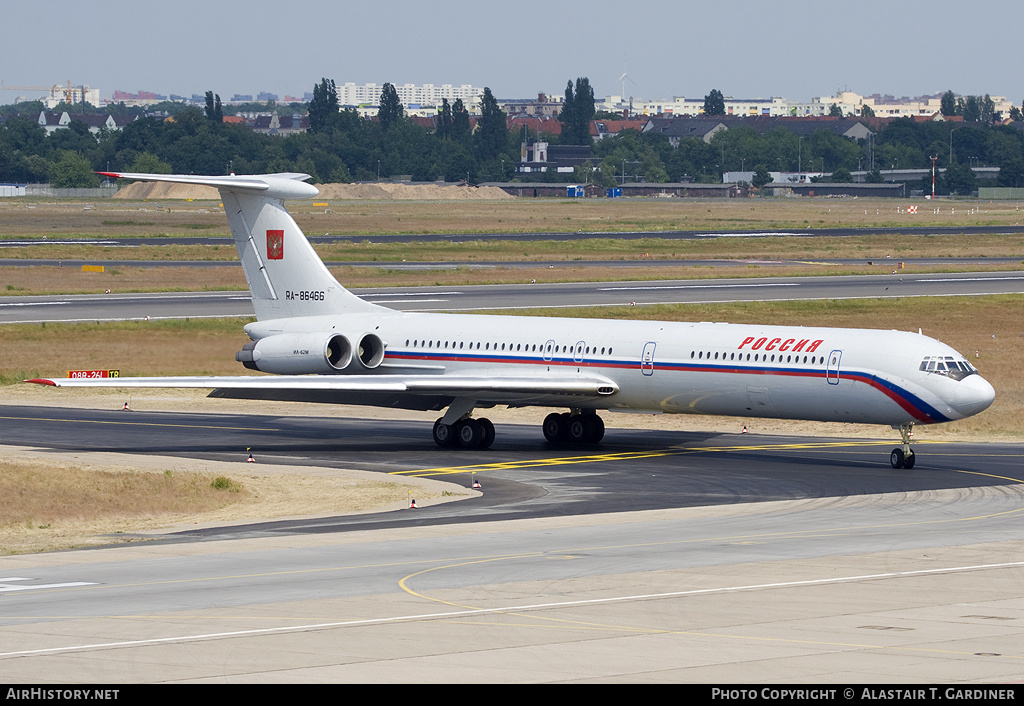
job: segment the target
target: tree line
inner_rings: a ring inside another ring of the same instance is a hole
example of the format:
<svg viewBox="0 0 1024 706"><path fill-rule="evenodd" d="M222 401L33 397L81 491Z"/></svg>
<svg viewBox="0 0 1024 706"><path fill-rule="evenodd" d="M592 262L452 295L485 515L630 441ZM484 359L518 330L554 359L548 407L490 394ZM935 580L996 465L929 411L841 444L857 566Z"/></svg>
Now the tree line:
<svg viewBox="0 0 1024 706"><path fill-rule="evenodd" d="M485 89L476 131L470 129L470 114L460 99L450 106L445 101L435 129L406 116L392 84L385 84L378 119L366 120L350 109L339 109L334 82L324 78L315 88L308 108L310 131L282 137L258 133L243 125L222 122L226 112L217 94L206 93L206 111L194 106L179 106L171 116L141 117L119 131L102 129L96 134L73 116L69 129L59 129L49 135L37 122L38 111L22 109L9 114L0 127L0 181L86 186L99 183L93 171L146 171L202 174L296 172L310 173L316 183L366 181L400 175L419 181L500 180L512 177L519 157L519 144L507 131L505 118L489 88Z"/></svg>
<svg viewBox="0 0 1024 706"><path fill-rule="evenodd" d="M340 109L333 80L319 81L305 110L309 116L309 132L278 136L257 133L243 125L222 122L226 110L215 93L207 92L206 111L194 106L181 107L170 117L142 117L118 131L102 129L94 134L80 120L47 136L30 110L9 114L0 127L0 182L48 182L57 186L87 186L99 183L94 171L172 172L202 174L296 172L311 174L315 183L365 181L401 176L418 181L568 180L612 185L626 181L683 181L720 182L724 171L832 171L834 181L846 180L853 170L869 171L878 180L882 169L929 168L935 156L937 167L950 170L937 183L939 193L965 193L977 186L971 166L999 166L998 185L1024 186L1024 132L1015 127L983 122L916 122L907 118L891 121L868 140L854 140L823 131L800 137L779 126L765 135L741 124L715 134L708 144L699 138L683 138L674 146L664 135L628 130L592 145L593 159L569 174L516 174L522 140L542 139L554 144L591 144L590 126L595 117L593 90L585 77L568 82L561 113L561 135L533 134L508 130L506 117L489 89L485 89L475 127L463 101L443 102L435 121L428 126L406 115L392 84L384 84L377 119L363 119L352 109ZM709 108L715 109L721 99L720 91L708 94ZM930 189L930 175L919 187Z"/></svg>

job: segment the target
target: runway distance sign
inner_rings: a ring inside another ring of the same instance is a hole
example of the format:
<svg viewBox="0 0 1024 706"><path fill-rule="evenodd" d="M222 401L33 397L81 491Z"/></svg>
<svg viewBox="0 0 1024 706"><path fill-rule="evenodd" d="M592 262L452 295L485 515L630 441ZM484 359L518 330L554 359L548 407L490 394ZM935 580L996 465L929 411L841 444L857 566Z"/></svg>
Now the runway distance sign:
<svg viewBox="0 0 1024 706"><path fill-rule="evenodd" d="M67 378L82 378L87 379L110 378L115 378L119 377L119 370L78 370L74 371L70 370L67 373Z"/></svg>

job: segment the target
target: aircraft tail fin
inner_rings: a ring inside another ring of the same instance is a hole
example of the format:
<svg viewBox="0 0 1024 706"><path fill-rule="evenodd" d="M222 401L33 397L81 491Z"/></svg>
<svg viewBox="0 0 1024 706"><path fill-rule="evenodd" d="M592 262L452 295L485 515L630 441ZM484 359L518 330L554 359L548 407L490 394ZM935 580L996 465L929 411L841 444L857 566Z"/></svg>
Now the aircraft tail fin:
<svg viewBox="0 0 1024 706"><path fill-rule="evenodd" d="M251 294L257 318L261 320L331 314L371 312L382 308L359 298L344 288L327 269L284 205L284 199L306 199L315 197L320 191L304 181L309 175L289 173L243 176L204 176L100 172L109 177L212 186L219 190Z"/></svg>

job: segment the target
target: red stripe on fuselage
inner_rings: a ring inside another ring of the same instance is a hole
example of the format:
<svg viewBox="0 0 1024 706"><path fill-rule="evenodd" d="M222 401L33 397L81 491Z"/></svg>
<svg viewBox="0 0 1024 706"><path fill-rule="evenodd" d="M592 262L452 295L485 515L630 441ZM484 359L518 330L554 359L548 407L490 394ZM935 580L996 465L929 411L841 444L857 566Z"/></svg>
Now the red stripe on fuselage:
<svg viewBox="0 0 1024 706"><path fill-rule="evenodd" d="M466 356L455 354L413 354L389 353L386 359L415 360L441 362L560 366L572 366L593 368L630 369L641 370L640 361L600 361L588 360L580 361L560 359L547 360L535 358L479 356ZM775 368L702 365L658 362L652 364L655 370L665 372L691 372L781 376L788 377L825 378L824 370L800 370ZM882 393L921 423L934 423L948 420L934 417L912 401L903 390L883 384L874 376L862 373L840 372L836 377L866 384Z"/></svg>

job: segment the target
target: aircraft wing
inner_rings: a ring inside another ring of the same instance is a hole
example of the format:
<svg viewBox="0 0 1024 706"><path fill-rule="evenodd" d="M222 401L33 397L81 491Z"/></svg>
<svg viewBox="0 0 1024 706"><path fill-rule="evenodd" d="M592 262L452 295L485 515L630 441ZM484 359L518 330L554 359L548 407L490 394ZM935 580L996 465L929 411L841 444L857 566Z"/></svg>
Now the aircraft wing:
<svg viewBox="0 0 1024 706"><path fill-rule="evenodd" d="M31 379L25 382L62 387L151 388L210 388L219 390L244 392L245 397L275 399L297 392L317 393L327 400L334 392L342 402L350 394L394 394L472 398L478 401L500 404L517 403L548 397L596 398L611 395L618 391L618 385L603 376L565 375L539 378L520 376L481 376L449 374L443 375L303 375L251 376L139 377L107 378L92 379L78 378Z"/></svg>

